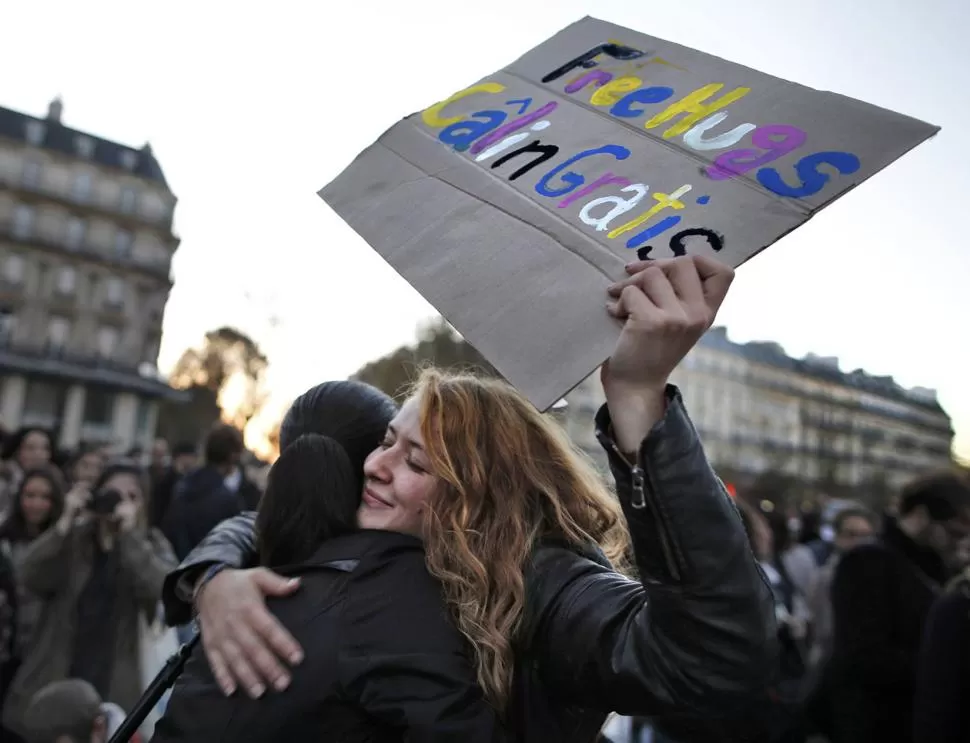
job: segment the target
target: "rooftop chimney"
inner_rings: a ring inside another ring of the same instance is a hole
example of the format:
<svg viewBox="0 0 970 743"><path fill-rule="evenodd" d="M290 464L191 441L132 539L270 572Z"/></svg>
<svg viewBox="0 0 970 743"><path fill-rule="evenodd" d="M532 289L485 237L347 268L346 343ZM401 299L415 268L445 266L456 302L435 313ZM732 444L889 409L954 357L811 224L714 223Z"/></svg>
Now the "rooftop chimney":
<svg viewBox="0 0 970 743"><path fill-rule="evenodd" d="M60 97L56 97L50 102L47 117L48 121L49 120L60 124L63 112L63 103Z"/></svg>

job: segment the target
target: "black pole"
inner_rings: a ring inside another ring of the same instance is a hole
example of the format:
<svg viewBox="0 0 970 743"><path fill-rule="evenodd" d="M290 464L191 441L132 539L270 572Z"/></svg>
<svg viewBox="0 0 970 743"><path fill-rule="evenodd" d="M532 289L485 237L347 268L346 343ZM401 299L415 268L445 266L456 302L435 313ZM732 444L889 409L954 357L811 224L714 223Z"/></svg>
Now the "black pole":
<svg viewBox="0 0 970 743"><path fill-rule="evenodd" d="M148 715L168 689L172 687L183 669L189 657L199 641L200 636L197 632L189 641L179 647L177 651L171 655L162 669L149 685L134 707L107 743L127 743L142 724Z"/></svg>

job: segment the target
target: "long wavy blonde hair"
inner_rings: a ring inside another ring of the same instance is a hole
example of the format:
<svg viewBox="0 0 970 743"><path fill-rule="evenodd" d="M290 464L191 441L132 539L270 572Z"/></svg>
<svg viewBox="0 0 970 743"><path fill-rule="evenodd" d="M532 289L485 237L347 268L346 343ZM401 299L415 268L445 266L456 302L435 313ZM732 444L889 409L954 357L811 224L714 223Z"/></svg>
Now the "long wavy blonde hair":
<svg viewBox="0 0 970 743"><path fill-rule="evenodd" d="M512 641L521 622L525 603L524 568L539 540L552 537L576 545L598 544L619 571L628 567L629 534L619 505L590 461L576 450L561 427L503 381L425 370L411 392L419 402L421 432L433 472L440 480L439 489L425 513L425 546L428 569L442 583L445 597L459 628L474 648L478 681L491 705L503 713L508 701L514 667Z"/></svg>

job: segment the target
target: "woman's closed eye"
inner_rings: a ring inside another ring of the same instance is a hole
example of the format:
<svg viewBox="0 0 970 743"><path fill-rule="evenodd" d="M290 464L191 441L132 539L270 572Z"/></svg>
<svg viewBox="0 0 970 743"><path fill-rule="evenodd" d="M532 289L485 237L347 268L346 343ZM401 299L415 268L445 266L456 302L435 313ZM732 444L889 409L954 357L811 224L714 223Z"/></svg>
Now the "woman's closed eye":
<svg viewBox="0 0 970 743"><path fill-rule="evenodd" d="M414 471L421 474L427 474L428 470L422 465L409 458L406 461L407 465Z"/></svg>

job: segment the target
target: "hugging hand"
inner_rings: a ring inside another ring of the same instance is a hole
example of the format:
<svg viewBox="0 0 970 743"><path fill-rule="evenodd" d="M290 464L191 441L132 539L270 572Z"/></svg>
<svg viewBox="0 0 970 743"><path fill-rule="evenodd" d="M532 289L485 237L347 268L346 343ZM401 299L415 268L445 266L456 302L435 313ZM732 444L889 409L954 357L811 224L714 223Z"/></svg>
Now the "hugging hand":
<svg viewBox="0 0 970 743"><path fill-rule="evenodd" d="M197 591L195 599L203 647L216 681L227 696L233 693L240 684L251 698L259 698L268 686L280 690L285 689L291 679L285 665L299 663L302 659L302 649L293 637L267 608L265 596L285 596L298 589L299 581L286 579L264 568L246 570L225 569Z"/></svg>

